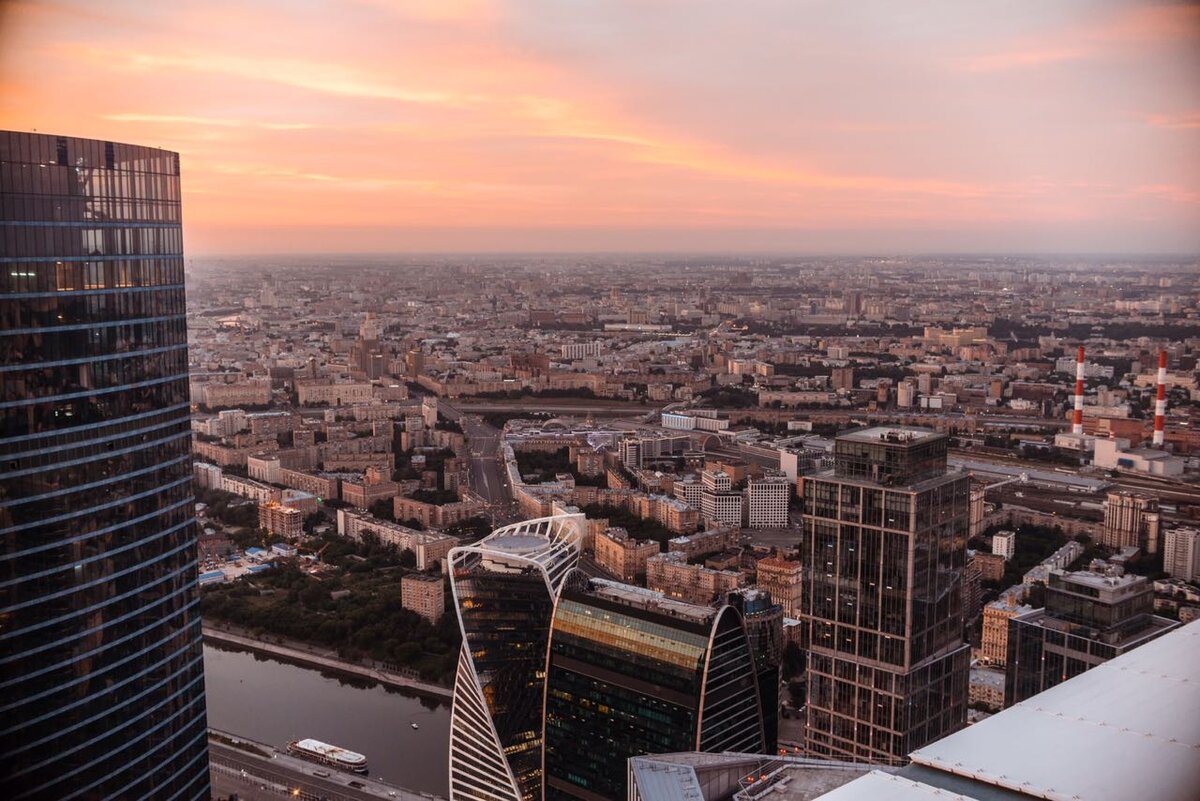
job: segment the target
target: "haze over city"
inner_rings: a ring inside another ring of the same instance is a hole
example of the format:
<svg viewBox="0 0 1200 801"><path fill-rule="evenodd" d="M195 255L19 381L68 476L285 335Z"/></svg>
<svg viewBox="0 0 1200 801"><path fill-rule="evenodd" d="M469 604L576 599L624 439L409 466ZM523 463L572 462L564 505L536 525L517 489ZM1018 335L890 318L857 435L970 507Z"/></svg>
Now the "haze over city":
<svg viewBox="0 0 1200 801"><path fill-rule="evenodd" d="M0 117L9 129L67 132L158 146L181 153L188 255L252 252L531 251L1060 252L1178 253L1200 251L1200 5L1191 2L929 3L536 2L343 0L161 3L21 0L0 5Z"/></svg>

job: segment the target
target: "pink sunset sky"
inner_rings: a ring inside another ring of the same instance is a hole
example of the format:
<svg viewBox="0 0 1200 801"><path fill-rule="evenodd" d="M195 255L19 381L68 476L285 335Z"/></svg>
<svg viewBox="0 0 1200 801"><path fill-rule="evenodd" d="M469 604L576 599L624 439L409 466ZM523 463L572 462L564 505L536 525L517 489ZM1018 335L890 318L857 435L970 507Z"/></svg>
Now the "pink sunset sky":
<svg viewBox="0 0 1200 801"><path fill-rule="evenodd" d="M1200 4L1046 0L910 2L829 0L513 0L208 0L0 1L0 127L156 145L182 154L186 244L190 254L269 252L704 250L831 252L993 251L1200 252Z"/></svg>

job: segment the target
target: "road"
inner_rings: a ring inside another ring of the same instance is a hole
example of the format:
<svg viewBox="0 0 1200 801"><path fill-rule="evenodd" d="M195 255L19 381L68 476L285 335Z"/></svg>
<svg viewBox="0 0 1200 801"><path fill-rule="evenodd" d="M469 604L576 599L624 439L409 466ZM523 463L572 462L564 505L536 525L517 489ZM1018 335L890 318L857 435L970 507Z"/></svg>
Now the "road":
<svg viewBox="0 0 1200 801"><path fill-rule="evenodd" d="M501 455L501 432L476 415L464 413L442 400L439 407L443 415L458 422L467 438L466 455L469 459L469 487L486 505L486 510L492 519L493 528L523 519L517 511L510 488L507 483Z"/></svg>
<svg viewBox="0 0 1200 801"><path fill-rule="evenodd" d="M420 794L389 785L379 780L323 766L290 756L266 745L240 740L268 756L234 747L212 735L237 742L234 736L210 731L209 750L213 797L226 797L236 792L242 801L276 801L281 798L298 798L307 801L377 801L381 799L402 799L406 801L428 801L436 796ZM328 776L315 776L317 770Z"/></svg>

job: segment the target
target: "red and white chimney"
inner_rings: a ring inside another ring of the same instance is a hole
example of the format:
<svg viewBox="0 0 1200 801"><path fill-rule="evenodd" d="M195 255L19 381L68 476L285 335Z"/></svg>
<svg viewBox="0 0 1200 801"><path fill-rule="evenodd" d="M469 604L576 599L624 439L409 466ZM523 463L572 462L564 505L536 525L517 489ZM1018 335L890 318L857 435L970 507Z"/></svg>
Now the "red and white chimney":
<svg viewBox="0 0 1200 801"><path fill-rule="evenodd" d="M1167 377L1167 354L1166 350L1160 350L1157 380L1157 388L1152 445L1156 447L1163 447L1165 440L1166 385Z"/></svg>
<svg viewBox="0 0 1200 801"><path fill-rule="evenodd" d="M1085 358L1084 346L1080 345L1077 354L1076 377L1072 434L1083 435L1083 405Z"/></svg>

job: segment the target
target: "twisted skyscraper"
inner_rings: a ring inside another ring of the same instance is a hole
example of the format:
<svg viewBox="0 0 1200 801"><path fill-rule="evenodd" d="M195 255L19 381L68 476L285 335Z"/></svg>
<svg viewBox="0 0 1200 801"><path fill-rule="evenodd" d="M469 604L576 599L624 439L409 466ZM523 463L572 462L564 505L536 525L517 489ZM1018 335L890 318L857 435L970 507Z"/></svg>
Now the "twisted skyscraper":
<svg viewBox="0 0 1200 801"><path fill-rule="evenodd" d="M450 789L452 801L531 801L542 796L542 727L546 650L555 596L565 576L578 560L585 519L583 515L562 515L526 521L496 530L477 544L453 549L448 556L452 589L463 638L452 709L450 753Z"/></svg>

